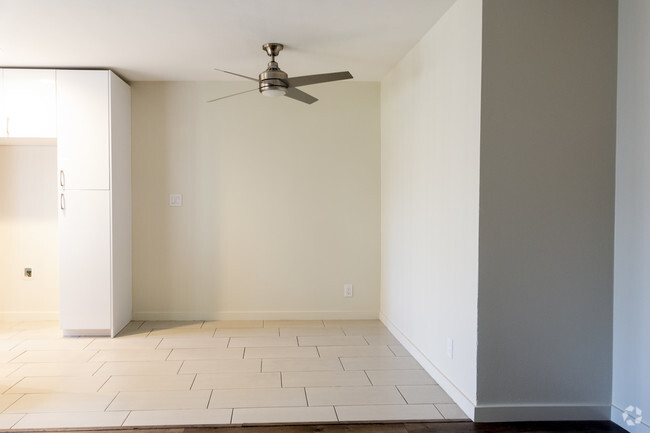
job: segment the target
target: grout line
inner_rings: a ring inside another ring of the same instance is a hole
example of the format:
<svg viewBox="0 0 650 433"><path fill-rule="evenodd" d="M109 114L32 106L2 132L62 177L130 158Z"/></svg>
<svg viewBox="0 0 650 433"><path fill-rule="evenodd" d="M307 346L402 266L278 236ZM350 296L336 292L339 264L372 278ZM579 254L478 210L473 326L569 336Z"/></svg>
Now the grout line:
<svg viewBox="0 0 650 433"><path fill-rule="evenodd" d="M371 386L375 386L375 385L372 381L367 372L367 370L363 369L364 373L368 379L371 385Z"/></svg>
<svg viewBox="0 0 650 433"><path fill-rule="evenodd" d="M133 411L129 410L127 415L124 419L122 423L120 425L121 427L125 425L124 424L131 414L132 412Z"/></svg>
<svg viewBox="0 0 650 433"><path fill-rule="evenodd" d="M8 391L9 391L21 382L23 380L27 378L25 377L20 377L12 386L8 388L2 393L0 393L0 395L10 395L11 394L6 394L7 392ZM2 413L1 410L0 413Z"/></svg>
<svg viewBox="0 0 650 433"><path fill-rule="evenodd" d="M447 419L442 412L437 406L437 404L433 403L432 404L434 407L439 413L442 417L443 420L447 420Z"/></svg>
<svg viewBox="0 0 650 433"><path fill-rule="evenodd" d="M235 408L231 409L231 413L230 420L229 424L232 424L233 419L234 415L234 409Z"/></svg>
<svg viewBox="0 0 650 433"><path fill-rule="evenodd" d="M101 364L100 365L91 375L91 377L94 377L104 365L106 365L107 362L105 361L102 362L100 361Z"/></svg>
<svg viewBox="0 0 650 433"><path fill-rule="evenodd" d="M305 407L310 407L308 398L306 390L306 387L303 388L303 389L305 397L305 399L307 406Z"/></svg>
<svg viewBox="0 0 650 433"><path fill-rule="evenodd" d="M84 350L88 348L96 339L97 338L94 338L90 339L88 343L84 346L83 346L81 350Z"/></svg>
<svg viewBox="0 0 650 433"><path fill-rule="evenodd" d="M18 353L7 361L8 363L12 363L16 358L20 356L26 352L26 350L24 350Z"/></svg>
<svg viewBox="0 0 650 433"><path fill-rule="evenodd" d="M14 429L14 427L28 414L22 414L22 415L15 423L10 426L10 429Z"/></svg>
<svg viewBox="0 0 650 433"><path fill-rule="evenodd" d="M110 406L116 399L117 397L120 393L120 391L118 391L113 398L109 403L104 409L103 412L107 412L107 410Z"/></svg>
<svg viewBox="0 0 650 433"><path fill-rule="evenodd" d="M340 420L337 409L335 405L331 406L333 407L337 420L338 421L340 422Z"/></svg>
<svg viewBox="0 0 650 433"><path fill-rule="evenodd" d="M397 385L393 385L393 386L398 392L403 399L408 406L409 404L407 400L404 396L401 391L398 387Z"/></svg>
<svg viewBox="0 0 650 433"><path fill-rule="evenodd" d="M191 384L190 385L189 391L190 390L192 390L192 388L197 378L198 374L199 373L195 373L194 375L194 379L193 379ZM212 395L212 390L211 392L211 394L210 399ZM209 400L208 403L209 405Z"/></svg>
<svg viewBox="0 0 650 433"><path fill-rule="evenodd" d="M110 374L102 384L95 392L100 392L100 391L106 384L110 379L113 376L111 375Z"/></svg>
<svg viewBox="0 0 650 433"><path fill-rule="evenodd" d="M211 401L212 395L214 391L215 390L210 390L210 395L208 399L208 401L205 407L206 411L209 407L209 405Z"/></svg>

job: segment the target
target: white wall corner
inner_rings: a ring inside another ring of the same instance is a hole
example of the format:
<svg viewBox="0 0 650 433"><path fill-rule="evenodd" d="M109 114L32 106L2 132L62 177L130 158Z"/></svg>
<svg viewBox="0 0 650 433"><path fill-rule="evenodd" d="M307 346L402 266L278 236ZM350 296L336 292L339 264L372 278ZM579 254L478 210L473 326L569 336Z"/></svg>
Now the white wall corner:
<svg viewBox="0 0 650 433"><path fill-rule="evenodd" d="M454 401L460 408L471 420L475 421L475 411L476 407L474 402L469 398L446 376L424 355L422 351L417 348L384 314L380 312L379 318L382 322L409 353L414 357L423 368Z"/></svg>

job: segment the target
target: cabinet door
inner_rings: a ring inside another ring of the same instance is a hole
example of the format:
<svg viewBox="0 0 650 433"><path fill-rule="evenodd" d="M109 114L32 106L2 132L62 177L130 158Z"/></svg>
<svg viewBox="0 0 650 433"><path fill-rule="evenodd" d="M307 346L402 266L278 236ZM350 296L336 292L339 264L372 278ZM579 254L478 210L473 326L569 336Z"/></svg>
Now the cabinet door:
<svg viewBox="0 0 650 433"><path fill-rule="evenodd" d="M111 316L110 209L110 196L108 191L98 191L68 190L59 192L59 263L60 321L61 328L65 330L109 330L111 326Z"/></svg>
<svg viewBox="0 0 650 433"><path fill-rule="evenodd" d="M104 190L109 189L109 170L110 166L109 151L109 78L108 71L56 70L57 94L57 138L59 171L63 171L64 189L87 189Z"/></svg>
<svg viewBox="0 0 650 433"><path fill-rule="evenodd" d="M39 69L5 69L3 73L4 113L2 129L6 137L56 137L56 100L55 71Z"/></svg>

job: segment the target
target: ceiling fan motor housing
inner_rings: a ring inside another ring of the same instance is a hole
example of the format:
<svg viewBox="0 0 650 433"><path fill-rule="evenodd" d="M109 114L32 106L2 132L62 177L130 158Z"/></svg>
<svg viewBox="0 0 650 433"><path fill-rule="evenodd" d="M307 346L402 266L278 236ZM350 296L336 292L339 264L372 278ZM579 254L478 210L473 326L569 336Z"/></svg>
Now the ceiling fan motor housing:
<svg viewBox="0 0 650 433"><path fill-rule="evenodd" d="M259 74L259 89L260 93L268 92L271 93L286 93L288 86L286 82L288 75L278 67L277 62L272 61L268 64L268 68L263 72Z"/></svg>

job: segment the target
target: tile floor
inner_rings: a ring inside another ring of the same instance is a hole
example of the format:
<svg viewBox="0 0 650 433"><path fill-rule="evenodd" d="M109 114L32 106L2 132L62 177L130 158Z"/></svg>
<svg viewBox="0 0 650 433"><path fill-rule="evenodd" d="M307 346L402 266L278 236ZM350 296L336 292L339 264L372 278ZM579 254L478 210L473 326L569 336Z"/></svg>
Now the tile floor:
<svg viewBox="0 0 650 433"><path fill-rule="evenodd" d="M265 321L133 321L115 338L62 338L56 322L0 322L0 429L71 428L170 425L217 425L221 424L466 419L464 414L379 321L294 321L273 320Z"/></svg>

